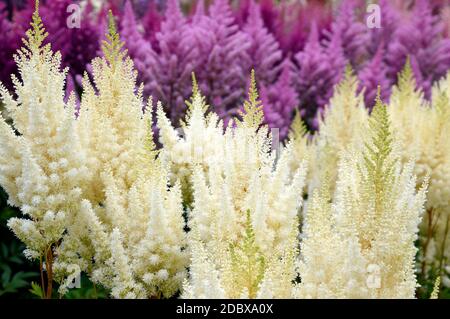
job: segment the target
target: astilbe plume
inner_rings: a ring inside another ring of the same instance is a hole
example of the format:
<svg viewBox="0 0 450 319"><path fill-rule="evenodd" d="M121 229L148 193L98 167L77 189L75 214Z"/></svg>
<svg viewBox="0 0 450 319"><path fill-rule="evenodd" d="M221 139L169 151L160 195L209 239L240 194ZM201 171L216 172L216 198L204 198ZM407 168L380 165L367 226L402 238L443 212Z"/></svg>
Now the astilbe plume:
<svg viewBox="0 0 450 319"><path fill-rule="evenodd" d="M415 273L414 260L417 250L414 243L417 239L418 228L424 208L427 184L426 180L416 192L416 178L413 172L413 161L403 166L394 146L395 142L391 130L387 111L378 96L377 101L369 121L369 134L365 134L365 145L362 151L352 151L350 147L339 163L339 174L334 197L328 192L328 187L323 187L321 191L314 192L312 202L308 204L308 210L305 221L306 227L306 237L302 241L300 249L302 253L299 268L301 279L296 296L315 298L414 298L417 284Z"/></svg>
<svg viewBox="0 0 450 319"><path fill-rule="evenodd" d="M305 45L312 28L312 23L315 23L319 31L320 37L322 38L326 30L330 30L332 22L332 5L324 1L309 1L301 6L296 10L297 3L293 2L290 3L286 1L282 9L285 15L287 21L281 21L280 24L284 25L282 29L280 29L275 32L277 39L279 39L281 48L287 55L295 53L303 49ZM288 18L291 12L292 12L290 22Z"/></svg>
<svg viewBox="0 0 450 319"><path fill-rule="evenodd" d="M432 83L444 76L450 67L450 39L443 37L443 30L442 25L437 16L433 15L429 4L427 0L419 0L416 3L409 19L404 19L397 29L392 40L389 44L386 58L389 69L388 74L391 78L395 79L396 75L403 67L408 56L410 57L413 65L416 77L420 80L417 84L423 89L426 97L430 98Z"/></svg>
<svg viewBox="0 0 450 319"><path fill-rule="evenodd" d="M144 84L144 93L146 96L150 96L153 88L154 81L156 76L155 72L157 68L157 60L156 53L153 49L150 43L145 40L144 36L139 29L130 0L125 3L124 11L120 25L120 33L122 38L126 44L129 56L133 59L137 71L138 69L138 81Z"/></svg>
<svg viewBox="0 0 450 319"><path fill-rule="evenodd" d="M156 35L161 29L161 24L163 19L162 15L158 9L157 2L159 1L151 1L153 2L147 3L147 7L144 14L141 19L146 39L148 39L153 47L158 48L157 45Z"/></svg>
<svg viewBox="0 0 450 319"><path fill-rule="evenodd" d="M14 62L13 56L15 52L20 46L21 42L20 41L21 38L16 25L8 19L8 13L4 4L0 2L0 31L1 29L0 38L0 63L1 67L0 76L0 80L8 89L12 89L12 84L11 80L10 75L16 72L16 66Z"/></svg>
<svg viewBox="0 0 450 319"><path fill-rule="evenodd" d="M394 87L389 110L398 139L401 143L402 155L404 162L408 156L414 156L416 161L415 172L418 177L418 183L428 178L430 183L427 199L425 221L422 226L424 230L424 247L421 258L421 272L424 277L435 276L429 267L433 266L439 275L447 265L450 254L448 242L450 236L448 231L450 206L450 185L447 180L450 173L450 147L448 141L448 124L450 105L449 97L450 89L449 75L433 88L433 96L431 104L425 101L422 90L417 90L411 67L408 63L400 75L398 85ZM446 287L450 285L448 277L443 276L442 281Z"/></svg>
<svg viewBox="0 0 450 319"><path fill-rule="evenodd" d="M93 60L93 76L95 87L91 85L86 74L83 83L83 96L79 116L75 117L75 95L71 95L68 104L64 103L64 81L68 70L60 71L61 58L59 53L53 54L49 45L42 46L47 35L36 9L25 45L16 58L22 80L14 79L17 101L1 86L1 98L12 117L15 131L1 120L2 155L0 182L9 195L9 203L20 208L25 217L9 219L8 225L27 246L25 253L27 257L41 260L41 272L45 263L47 277L47 299L52 296L52 279L60 283L59 294L65 294L70 283L81 272L86 272L92 281L110 289L113 298L168 297L178 291L185 275L186 256L182 199L180 186L167 187L168 174L153 150L151 123L151 112L143 113L142 87L136 92L136 75L131 59L127 57L113 23L102 48L105 57ZM146 108L151 108L150 100Z"/></svg>
<svg viewBox="0 0 450 319"><path fill-rule="evenodd" d="M299 167L302 159L309 160L309 166L312 166L311 156L313 151L312 142L312 137L309 132L298 111L296 111L289 130L288 136L284 143L290 142L292 146L292 154L290 160L291 174L296 171ZM308 168L307 183L309 183L310 177L313 172L310 168Z"/></svg>
<svg viewBox="0 0 450 319"><path fill-rule="evenodd" d="M179 180L182 186L184 201L189 206L192 201L192 193L191 176L194 165L204 164L207 171L208 167L204 161L215 154L218 154L222 145L219 143L223 130L223 123L215 113L205 117L208 106L205 101L205 98L200 95L195 78L193 76L193 92L190 101L186 101L188 109L184 122L182 122L181 132L174 127L164 111L161 103L158 104L157 113L157 127L159 131L159 141L163 146L160 155L160 159L170 168L170 179L172 184Z"/></svg>
<svg viewBox="0 0 450 319"><path fill-rule="evenodd" d="M332 17L330 4L323 1L309 1L305 3L300 3L285 1L278 2L271 0L263 0L259 1L261 14L265 26L276 39L279 44L284 56L290 56L303 49L311 29L312 22L315 23L320 31L330 29ZM249 14L251 0L241 1L236 13L238 23L243 24Z"/></svg>
<svg viewBox="0 0 450 319"><path fill-rule="evenodd" d="M86 122L90 137L91 171L95 173L95 183L89 193L96 196L92 201L94 205L84 202L82 211L89 230L88 237L92 243L93 255L93 263L87 268L92 280L110 289L113 298L169 297L177 292L185 275L186 255L184 248L184 227L182 199L180 186L167 187L167 174L164 166L154 157L151 124L151 110L143 114L142 85L136 93L136 73L132 61L122 49L124 44L120 41L113 22L110 22L110 30L102 49L105 57L95 59L92 64L95 87L91 86L86 76L83 82L83 93L79 121ZM146 109L151 109L151 99L149 99Z"/></svg>
<svg viewBox="0 0 450 319"><path fill-rule="evenodd" d="M40 6L40 15L49 33L49 37L46 39L47 43L52 43L52 47L56 50L61 52L62 56L62 63L63 67L70 67L69 72L71 79L68 79L68 84L78 87L87 64L95 57L99 49L100 43L100 33L96 23L96 19L90 1L86 1L81 12L80 21L80 28L71 28L68 23L69 18L72 13L67 11L69 6L73 4L81 5L81 1L65 0L55 0L53 1L43 1ZM24 31L34 9L34 0L29 0L24 10L16 11L14 15L14 23Z"/></svg>
<svg viewBox="0 0 450 319"><path fill-rule="evenodd" d="M339 37L343 50L345 56L356 70L367 57L367 53L370 37L369 28L361 21L362 15L358 16L357 8L365 8L363 1L359 0L343 0L340 5L334 21L332 25L329 37L331 38L335 37Z"/></svg>
<svg viewBox="0 0 450 319"><path fill-rule="evenodd" d="M64 88L67 69L60 71L61 55L51 51L50 45L42 45L47 35L36 9L32 19L31 28L27 31L25 45L15 57L21 80L13 76L13 81L17 99L8 93L4 86L1 86L1 98L13 121L13 129L3 119L0 121L1 157L0 183L8 194L8 201L10 205L20 208L24 216L10 219L8 225L16 235L26 246L25 254L28 258L40 260L41 268L45 262L47 273L47 290L44 295L51 298L52 280L58 277L58 273L53 274L53 264L59 262L59 257L56 253L57 248L65 245L67 240L77 231L75 226L79 216L80 203L83 198L82 190L89 182L92 176L88 168L88 156L83 148L83 127L75 118L75 105L73 97L66 105L64 101Z"/></svg>
<svg viewBox="0 0 450 319"><path fill-rule="evenodd" d="M247 51L250 47L251 41L245 33L241 31L235 21L229 4L227 0L215 0L213 4L209 7L208 15L195 20L197 25L194 31L205 35L201 42L197 42L200 47L199 54L204 56L204 60L199 63L199 69L195 71L197 76L199 85L208 102L214 106L214 111L222 118L228 119L237 114L238 106L243 102L244 90L249 69L249 57Z"/></svg>
<svg viewBox="0 0 450 319"><path fill-rule="evenodd" d="M163 101L167 112L172 120L178 121L184 112L184 100L189 96L190 90L190 75L198 62L195 58L200 54L197 50L193 42L188 22L181 11L177 0L170 0L167 5L165 14L165 18L161 25L161 30L155 35L158 49L157 54L154 54L154 50L149 43L140 38L133 21L122 25L127 29L124 34L125 41L131 43L133 39L138 41L137 45L130 44L131 55L136 61L139 71L144 74L143 79L146 84L145 94L154 96L158 100ZM133 20L131 9L127 9L127 19Z"/></svg>
<svg viewBox="0 0 450 319"><path fill-rule="evenodd" d="M366 107L371 108L373 107L378 88L380 88L381 92L381 97L384 101L388 101L391 91L391 82L387 76L387 68L383 60L384 50L383 45L380 46L375 54L372 59L368 61L366 65L362 68L358 74L359 82L359 90L364 90L364 98Z"/></svg>
<svg viewBox="0 0 450 319"><path fill-rule="evenodd" d="M371 56L375 55L381 47L385 53L397 29L402 17L401 13L396 10L394 5L391 1L387 0L379 0L380 14L380 27L370 29L370 42L368 45L368 50ZM366 21L370 17L366 16ZM384 53L382 57L385 57Z"/></svg>
<svg viewBox="0 0 450 319"><path fill-rule="evenodd" d="M343 151L351 147L355 149L361 149L363 142L361 139L366 129L366 125L368 113L365 107L362 93L357 94L358 88L358 81L351 68L347 67L346 73L342 82L338 84L332 97L324 112L324 116L319 122L319 129L310 146L311 157L315 159L311 163L309 187L310 190L319 187L326 174L331 186L333 189L337 178L337 171L339 161Z"/></svg>
<svg viewBox="0 0 450 319"><path fill-rule="evenodd" d="M282 66L282 70L277 80L271 85L266 86L261 84L261 97L264 107L264 122L271 128L279 130L279 136L280 140L284 140L288 133L293 116L293 112L299 105L298 95L294 87L293 70L292 72L291 62L285 61Z"/></svg>
<svg viewBox="0 0 450 319"><path fill-rule="evenodd" d="M333 94L333 86L338 83L345 66L345 61L342 50L339 37L335 37L326 45L320 42L317 27L313 26L304 50L298 53L295 57L296 63L298 64L297 85L297 90L299 94L301 116L305 119L307 125L313 128L317 128L317 122L316 115L320 116L321 111Z"/></svg>
<svg viewBox="0 0 450 319"><path fill-rule="evenodd" d="M295 277L296 235L298 222L297 213L302 201L301 195L305 173L305 162L290 178L289 159L292 150L287 146L276 163L276 152L270 150L271 138L267 126L261 126L263 117L262 110L257 94L253 75L248 98L245 105L241 120L227 126L225 133L221 132L218 141L221 152L204 158L204 161L194 167L192 179L194 200L189 224L191 229L189 241L192 248L190 278L184 285L183 296L189 298L204 298L211 295L224 298L289 297L293 288L292 281ZM192 106L193 113L202 114L201 98L198 94Z"/></svg>
<svg viewBox="0 0 450 319"><path fill-rule="evenodd" d="M273 83L276 77L278 69L277 67L280 63L282 57L282 53L277 42L274 37L265 27L261 15L260 6L253 1L250 2L249 15L243 28L243 31L248 35L251 42L251 46L248 50L248 54L251 58L251 68L253 68L258 76L259 82L264 84Z"/></svg>

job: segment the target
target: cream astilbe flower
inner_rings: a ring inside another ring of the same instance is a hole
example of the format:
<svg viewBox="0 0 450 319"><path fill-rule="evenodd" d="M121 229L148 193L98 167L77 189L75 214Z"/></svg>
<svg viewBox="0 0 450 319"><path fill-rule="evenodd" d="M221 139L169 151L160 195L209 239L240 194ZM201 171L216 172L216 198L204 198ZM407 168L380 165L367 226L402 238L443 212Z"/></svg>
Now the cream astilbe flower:
<svg viewBox="0 0 450 319"><path fill-rule="evenodd" d="M323 119L320 119L318 132L314 139L311 149L311 158L316 159L310 162L311 167L310 171L309 192L313 189L320 186L320 181L324 179L324 174L327 174L330 181L330 187L333 188L337 177L337 169L339 160L342 152L350 146L358 149L362 148L363 143L361 138L366 130L365 123L367 123L368 113L364 105L364 97L363 92L357 94L358 90L358 81L356 76L352 72L351 68L347 67L345 77L340 84L338 84L328 106L325 111Z"/></svg>
<svg viewBox="0 0 450 319"><path fill-rule="evenodd" d="M299 273L303 280L298 290L301 295L321 297L410 298L414 298L416 285L414 261L417 250L414 243L417 238L418 228L424 208L426 193L426 182L416 192L416 178L413 174L413 166L412 162L403 166L395 149L386 108L378 97L369 122L370 137L365 143L364 149L353 154L346 153L340 163L335 199L330 207L328 196L314 195L312 207L319 216L315 216L314 212L308 215L314 224L307 226L309 236L302 244L305 248L303 252L303 271ZM321 268L321 264L330 264L335 255L345 254L347 257L337 257L338 262L347 261L352 263L346 267L335 267L345 273L342 275L334 274L326 268L321 275L309 273ZM339 243L338 247L333 247L332 236ZM319 232L324 232L323 236L316 235ZM320 248L321 240L325 244Z"/></svg>
<svg viewBox="0 0 450 319"><path fill-rule="evenodd" d="M292 287L291 281L295 279L294 258L291 253L295 248L298 220L297 216L302 200L301 194L305 177L306 165L303 161L294 176L290 176L290 158L292 150L290 144L285 148L277 161L275 151L271 151L271 137L266 126L261 126L262 120L261 106L257 96L256 85L253 75L248 100L244 106L242 120L238 120L236 125L230 124L225 131L218 136L218 143L223 146L221 152L207 158L193 168L192 183L194 198L190 221L190 226L195 235L190 240L191 246L202 247L192 252L192 263L197 266L191 270L191 278L185 285L186 296L198 298L203 296L204 287L209 285L219 287L226 297L231 298L264 296L283 297L290 295ZM205 269L216 269L218 275L212 278ZM199 109L201 105L193 103L193 107ZM260 284L264 289L259 291Z"/></svg>
<svg viewBox="0 0 450 319"><path fill-rule="evenodd" d="M396 139L402 152L402 159L405 163L413 157L418 160L420 156L420 150L421 144L419 131L428 117L427 106L424 98L423 93L420 89L416 89L416 84L410 62L408 60L403 70L399 73L398 84L393 87L392 93L388 110L392 125L393 132L396 136ZM423 180L427 172L423 171L418 173L419 180ZM419 165L416 170L422 170Z"/></svg>
<svg viewBox="0 0 450 319"><path fill-rule="evenodd" d="M408 62L399 77L399 84L394 88L389 109L389 113L393 123L394 132L401 145L403 163L413 156L416 162L414 173L418 176L417 183L418 188L425 178L429 178L429 187L427 199L427 214L422 227L424 231L421 271L423 276L427 276L430 264L436 264L436 268L442 269L445 265L440 261L450 257L450 234L446 231L448 227L450 212L450 143L448 138L450 129L450 76L444 79L433 88L432 104L425 102L422 92L415 89L416 85L409 62Z"/></svg>
<svg viewBox="0 0 450 319"><path fill-rule="evenodd" d="M273 250L271 254L263 253L257 243L257 235L253 229L250 211L248 210L244 228L244 232L239 240L233 241L225 241L214 238L212 244L201 240L195 228L191 234L189 243L192 250L192 265L190 269L190 278L184 282L182 297L199 299L206 298L251 298L291 298L295 287L293 283L297 276L295 264L295 259L297 254L296 223L294 225L290 243L279 249Z"/></svg>
<svg viewBox="0 0 450 319"><path fill-rule="evenodd" d="M368 296L368 288L366 284L366 262L362 256L356 234L352 233L347 237L342 234L337 226L330 194L328 182L324 180L321 189L315 189L309 202L304 222L303 237L301 244L301 253L298 268L301 278L301 283L297 285L294 296L298 298L360 298Z"/></svg>
<svg viewBox="0 0 450 319"><path fill-rule="evenodd" d="M292 145L292 154L290 162L291 171L294 172L298 169L300 164L302 160L307 159L312 155L312 145L310 137L306 126L302 120L300 114L300 112L296 111L294 118L292 122L288 136L288 140ZM307 173L311 174L311 170Z"/></svg>
<svg viewBox="0 0 450 319"><path fill-rule="evenodd" d="M0 155L0 183L9 195L9 204L20 208L25 218L11 218L7 224L12 230L26 245L25 255L32 259L39 258L41 263L45 260L47 271L47 297L51 297L52 282L54 267L54 263L63 262L64 256L57 255L57 249L65 244L66 240L72 236L78 217L83 188L89 184L91 177L87 164L87 155L82 146L82 128L75 117L75 101L72 95L67 104L64 103L64 89L67 70L60 71L61 59L60 53L53 53L49 45L42 45L47 35L38 13L38 2L36 2L36 10L33 15L31 29L27 31L24 46L14 57L19 69L20 79L13 77L17 99L10 95L4 87L0 85L0 96L13 120L13 129L2 119L0 123Z"/></svg>
<svg viewBox="0 0 450 319"><path fill-rule="evenodd" d="M172 184L179 180L182 186L184 202L189 205L192 201L192 189L191 180L192 170L194 165L201 165L205 171L208 170L208 159L221 154L224 146L223 141L223 123L215 113L206 114L207 106L204 99L199 90L193 74L193 93L190 101L186 101L188 109L185 121L181 123L181 128L173 127L166 115L161 104L158 102L157 113L157 120L159 131L160 141L164 146L160 154L161 160L170 167L171 177L170 179Z"/></svg>
<svg viewBox="0 0 450 319"><path fill-rule="evenodd" d="M433 90L433 97L431 106L423 111L423 119L416 129L419 142L417 146L417 172L420 177L428 173L430 177L430 182L427 205L427 213L423 228L426 235L423 256L424 259L422 264L424 275L436 275L428 272L428 266L434 265L437 270L437 275L443 275L442 283L447 286L449 281L448 277L442 269L449 265L450 255L450 145L449 139L450 125L450 85L449 77L438 84ZM431 234L434 238L427 238Z"/></svg>
<svg viewBox="0 0 450 319"><path fill-rule="evenodd" d="M86 201L82 203L83 224L88 230L85 238L89 244L78 248L87 250L93 260L86 270L93 281L111 289L112 297L121 298L169 297L178 291L185 276L185 268L187 263L182 200L180 187L177 183L172 187L168 187L168 173L163 164L155 156L151 127L151 100L148 104L146 115L142 111L142 87L136 92L136 74L133 63L122 49L123 46L116 31L112 15L110 15L110 24L109 33L103 47L104 57L95 59L93 63L94 89L85 77L79 121L84 124L89 136L86 146L89 150L90 159L89 164L94 176L95 183L88 189L91 193L90 203Z"/></svg>
<svg viewBox="0 0 450 319"><path fill-rule="evenodd" d="M93 201L101 202L104 196L103 191L102 173L106 167L110 170L114 177L119 179L121 184L119 187L128 189L142 173L141 168L148 165L144 163L148 157L147 152L153 148L152 133L150 129L152 101L150 97L146 106L147 112L143 114L142 84L136 91L136 84L137 72L134 68L133 62L127 55L127 51L122 49L124 45L117 32L112 15L111 14L109 32L106 36L107 40L103 42L102 49L104 57L94 59L92 63L93 71L93 79L95 86L92 86L86 73L83 82L83 91L79 119L83 124L88 136L88 144L91 170L95 173L96 183L92 183L93 188L91 192Z"/></svg>

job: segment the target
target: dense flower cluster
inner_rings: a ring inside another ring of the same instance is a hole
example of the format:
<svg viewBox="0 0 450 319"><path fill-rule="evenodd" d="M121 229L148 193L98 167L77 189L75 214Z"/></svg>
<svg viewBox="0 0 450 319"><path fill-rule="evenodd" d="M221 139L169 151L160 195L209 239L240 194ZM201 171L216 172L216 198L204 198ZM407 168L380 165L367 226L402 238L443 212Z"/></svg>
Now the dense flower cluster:
<svg viewBox="0 0 450 319"><path fill-rule="evenodd" d="M67 70L61 71L61 53L53 54L49 45L42 46L46 35L39 16L35 11L31 28L27 33L25 47L16 57L21 79L13 78L17 100L2 85L1 98L13 120L13 128L1 120L1 185L9 193L9 203L21 209L24 218L11 218L7 224L27 246L25 253L30 259L38 259L46 264L47 282L47 298L52 296L52 279L60 283L59 293L64 294L72 278L82 271L88 273L92 281L111 289L111 295L117 298L131 297L170 296L176 292L184 279L187 261L181 191L180 186L167 187L168 172L155 156L151 132L151 112L143 113L142 87L136 92L136 72L131 60L122 49L122 45L112 23L102 50L105 58L97 58L92 62L94 87L86 75L83 81L83 93L79 116L75 115L75 95L71 95L68 102L64 102L64 87ZM146 108L152 108L150 100Z"/></svg>
<svg viewBox="0 0 450 319"><path fill-rule="evenodd" d="M419 88L423 88L426 99L431 99L431 88L450 68L450 43L445 18L450 10L445 1L417 0L412 8L397 1L380 0L380 28L369 28L368 24L373 18L366 10L367 4L362 0L342 0L334 7L326 1L312 0L306 4L284 1L278 4L273 0L244 0L233 6L226 0L213 0L208 7L200 0L183 6L184 14L178 0L170 0L166 2L122 0L102 2L90 0L57 0L43 2L41 14L50 34L49 40L55 49L62 52L64 66L70 66L70 78L67 83L68 91L74 88L80 90L81 76L99 50L107 25L106 13L110 8L120 19L120 32L139 73L138 82L145 82L144 95L163 101L165 111L173 121L178 122L186 112L184 101L190 94L190 74L195 71L199 85L209 104L215 107L214 111L226 122L236 115L245 98L245 88L249 71L254 68L263 90L261 97L265 106L265 123L280 130L281 138L286 137L295 109L299 109L308 127L316 130L322 112L332 95L334 86L343 77L345 64L351 64L359 80L359 90L364 90L365 104L371 109L378 86L382 86L382 100L389 100L391 88L397 81L397 75L409 56ZM1 6L0 23L4 31L0 36L4 47L0 56L0 63L8 66L0 71L0 79L10 88L9 75L14 69L12 54L19 46L35 2L28 0L24 8L15 7L9 15ZM73 3L81 6L81 28L69 28L66 21L72 18L66 8ZM286 64L290 65L290 76L282 72ZM272 93L283 90L287 95Z"/></svg>
<svg viewBox="0 0 450 319"><path fill-rule="evenodd" d="M91 281L107 289L113 298L166 298L178 295L188 298L415 298L419 278L436 284L432 297L437 297L439 285L449 286L450 149L448 139L450 112L450 74L431 87L418 88L417 61L411 54L392 89L389 102L382 100L382 84L377 87L371 113L358 77L361 69L366 83L375 84L385 48L376 47L374 58L366 68L361 57L371 54L371 48L362 49L356 35L365 32L356 21L355 1L345 1L339 12L347 18L336 19L322 41L318 26L313 26L303 50L290 60L284 59L273 35L263 28L262 15L254 2L249 3L247 20L240 29L226 0L216 0L207 13L200 2L191 19L183 17L177 1L170 0L156 39L147 41L136 25L136 17L129 3L120 24L123 38L133 39L126 50L110 10L106 37L101 43L101 56L93 59L80 82L80 102L73 91L66 97L67 72L60 53L53 53L36 6L23 46L15 56L19 76L12 76L14 94L0 84L0 98L12 123L0 118L0 186L7 192L9 204L20 209L23 216L10 218L7 225L26 246L25 256L40 263L43 295L51 299L55 281L60 295L66 294L73 279L84 272ZM314 88L321 97L330 95L315 122L319 130L311 136L306 129L301 112L285 111L285 105L303 99L292 83L308 86L307 80L293 81L300 71L305 79L311 72L321 85ZM205 58L193 74L185 65L198 62L197 55ZM237 85L249 90L244 99L235 95ZM140 75L136 68L144 66L158 73ZM251 67L250 76L238 76L236 69ZM155 111L152 97L145 98L147 88L159 99ZM285 117L294 112L290 132ZM154 127L158 129L159 150L155 147ZM261 72L261 98L255 81ZM192 89L179 95L192 77ZM228 62L230 74L217 67ZM182 113L171 113L174 102ZM431 89L431 102L425 98L427 89ZM278 133L289 138L280 144ZM331 62L321 58L335 53ZM285 125L280 132L269 127ZM137 86L138 77L145 82ZM336 89L325 94L336 83Z"/></svg>

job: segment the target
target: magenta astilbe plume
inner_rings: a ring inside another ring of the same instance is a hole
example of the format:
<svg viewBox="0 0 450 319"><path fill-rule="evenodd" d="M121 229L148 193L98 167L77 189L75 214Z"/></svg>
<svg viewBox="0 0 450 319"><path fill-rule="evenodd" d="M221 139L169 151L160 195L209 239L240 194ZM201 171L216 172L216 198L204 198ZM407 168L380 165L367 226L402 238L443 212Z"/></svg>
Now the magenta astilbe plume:
<svg viewBox="0 0 450 319"><path fill-rule="evenodd" d="M155 2L156 1L151 1L147 6L145 13L141 19L143 28L145 33L145 38L149 40L152 46L157 50L157 44L156 35L161 29L161 25L163 18L160 13Z"/></svg>
<svg viewBox="0 0 450 319"><path fill-rule="evenodd" d="M195 69L198 52L195 45L192 42L189 26L181 11L177 0L169 0L166 7L165 18L161 25L161 31L155 35L159 51L156 57L156 68L148 71L154 80L149 83L149 90L154 98L162 101L170 117L174 121L178 121L183 114L185 109L184 101L190 95L191 89L191 72Z"/></svg>
<svg viewBox="0 0 450 319"><path fill-rule="evenodd" d="M357 69L364 61L367 57L370 41L370 36L369 29L361 20L363 18L358 15L357 10L359 8L365 8L364 2L361 0L343 0L339 8L338 13L332 25L331 36L339 36L343 47L344 54L354 68Z"/></svg>
<svg viewBox="0 0 450 319"><path fill-rule="evenodd" d="M249 37L251 41L251 45L248 51L248 53L251 59L251 67L254 68L260 83L272 83L276 77L278 69L277 66L279 64L282 57L282 53L277 42L272 34L269 33L263 22L260 11L260 7L251 0L249 10L249 15L245 24L243 30Z"/></svg>
<svg viewBox="0 0 450 319"><path fill-rule="evenodd" d="M380 94L383 101L387 102L389 98L391 91L391 83L388 78L386 73L387 73L386 67L383 61L384 51L384 46L382 42L372 60L368 62L366 66L362 68L358 75L360 81L359 84L359 91L364 90L365 106L371 109L375 103L375 99L378 91L378 87L380 87Z"/></svg>
<svg viewBox="0 0 450 319"><path fill-rule="evenodd" d="M299 95L300 105L300 113L302 117L311 128L316 128L317 124L316 115L316 111L321 112L333 94L333 87L341 78L345 65L345 57L344 59L339 36L333 37L326 47L320 43L317 28L313 25L311 33L303 51L299 52L295 57L299 69L297 76L297 91Z"/></svg>
<svg viewBox="0 0 450 319"><path fill-rule="evenodd" d="M3 3L0 3L0 82L4 84L7 88L12 89L11 74L16 73L16 65L14 61L13 56L18 48L21 46L21 29L8 20L8 13Z"/></svg>
<svg viewBox="0 0 450 319"><path fill-rule="evenodd" d="M402 69L409 55L412 63L416 64L415 70L418 86L423 88L426 97L430 97L432 83L445 75L450 68L450 39L443 38L443 26L438 17L432 14L431 8L427 0L418 0L409 19L401 22L388 48L387 57L386 57L389 69L388 75L392 78L396 77L398 72Z"/></svg>
<svg viewBox="0 0 450 319"><path fill-rule="evenodd" d="M278 128L280 139L284 139L288 134L293 115L293 111L298 107L299 103L298 96L293 84L291 63L287 59L283 64L281 74L275 83L269 86L261 85L261 89L260 89L265 118L265 123L269 125L270 128Z"/></svg>
<svg viewBox="0 0 450 319"><path fill-rule="evenodd" d="M374 55L382 44L385 50L390 42L398 26L400 19L400 12L396 11L392 4L387 0L379 0L381 20L380 28L374 28L370 29L371 35L369 50L372 55Z"/></svg>
<svg viewBox="0 0 450 319"><path fill-rule="evenodd" d="M67 12L68 6L72 4L79 4L81 1L65 0L55 0L51 1L40 1L39 12L47 31L49 35L45 42L51 43L53 50L61 52L62 58L62 67L69 67L69 75L75 78L84 73L87 64L97 55L99 48L99 35L98 28L95 23L95 18L89 1L87 5L81 13L80 28L75 27L71 28L68 24L68 19L72 12ZM35 0L28 0L28 4L24 10L16 12L14 16L15 22L22 30L22 38L29 26L29 22L35 9Z"/></svg>
<svg viewBox="0 0 450 319"><path fill-rule="evenodd" d="M139 30L135 17L131 3L127 1L124 8L124 12L121 20L120 29L120 34L124 42L130 56L133 60L136 68L138 71L138 82L143 83L144 85L144 93L147 97L152 94L152 89L154 78L154 73L156 70L156 55L149 42L145 40L142 34Z"/></svg>
<svg viewBox="0 0 450 319"><path fill-rule="evenodd" d="M227 0L217 0L209 7L209 16L197 20L197 28L202 29L207 36L197 45L201 48L200 55L205 57L205 64L200 65L196 73L198 76L198 83L208 102L214 106L216 112L224 119L237 114L238 106L242 104L242 100L248 76L249 62L249 58L247 52L250 46L250 40L246 34L239 30L238 26L235 22L232 12Z"/></svg>
<svg viewBox="0 0 450 319"><path fill-rule="evenodd" d="M291 3L284 1L277 3L273 0L260 0L261 13L264 23L267 28L275 37L279 44L281 49L285 56L294 54L303 49L308 37L312 24L315 23L321 37L323 33L322 31L330 28L332 19L331 10L331 6L324 1L317 0L309 1L305 4ZM239 9L244 12L239 15L248 15L248 11L249 4Z"/></svg>

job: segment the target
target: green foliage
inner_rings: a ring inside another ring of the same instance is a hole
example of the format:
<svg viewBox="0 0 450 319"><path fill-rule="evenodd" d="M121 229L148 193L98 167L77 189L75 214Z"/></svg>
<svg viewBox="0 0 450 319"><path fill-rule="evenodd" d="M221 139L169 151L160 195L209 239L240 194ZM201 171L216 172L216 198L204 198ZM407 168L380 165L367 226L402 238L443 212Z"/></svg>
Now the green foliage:
<svg viewBox="0 0 450 319"><path fill-rule="evenodd" d="M81 277L80 288L73 288L68 291L64 296L65 299L106 299L109 295L108 291L101 287L99 287L93 284L86 275L83 274Z"/></svg>
<svg viewBox="0 0 450 319"><path fill-rule="evenodd" d="M6 226L7 220L12 217L17 215L18 212L12 208L6 205L6 195L1 189L0 192L0 269L0 297L10 297L14 295L16 297L24 297L28 296L26 289L30 286L29 281L38 278L38 273L31 270L36 269L33 264L26 260L22 253L24 246L14 237Z"/></svg>
<svg viewBox="0 0 450 319"><path fill-rule="evenodd" d="M44 293L40 285L34 282L31 283L31 288L29 290L30 293L35 296L39 298L39 299L43 299L44 297Z"/></svg>

